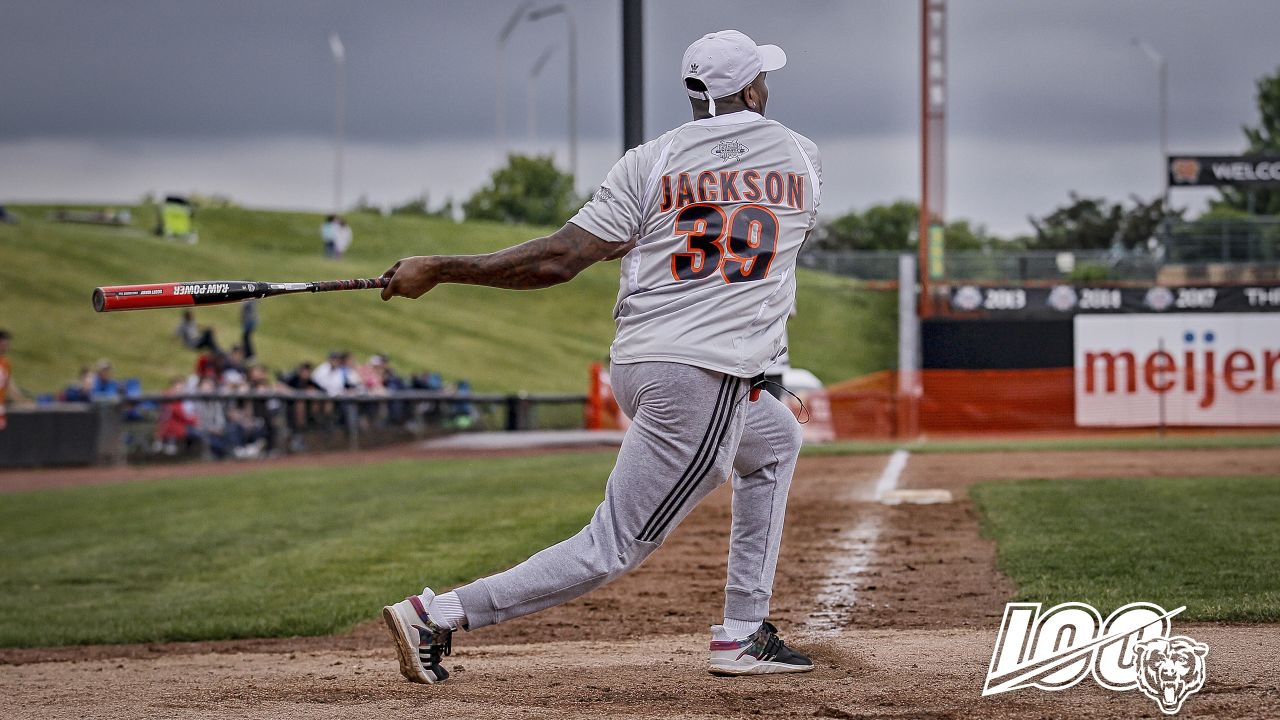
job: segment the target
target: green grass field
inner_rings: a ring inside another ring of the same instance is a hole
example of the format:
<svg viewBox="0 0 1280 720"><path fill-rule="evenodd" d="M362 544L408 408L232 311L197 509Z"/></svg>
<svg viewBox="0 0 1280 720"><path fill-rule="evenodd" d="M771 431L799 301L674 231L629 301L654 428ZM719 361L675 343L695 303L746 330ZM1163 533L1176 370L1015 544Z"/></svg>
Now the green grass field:
<svg viewBox="0 0 1280 720"><path fill-rule="evenodd" d="M54 223L43 219L51 207L11 207L24 217L20 226L0 225L0 325L16 334L11 347L15 381L30 392L55 392L74 380L80 368L103 356L112 359L119 377L140 377L148 389L161 391L171 376L190 372L194 358L172 335L180 316L177 309L95 315L88 300L94 286L192 279L305 280L379 275L399 257L418 254L467 254L491 251L543 234L546 229L401 216L350 215L355 241L346 259L334 262L321 257L320 214L209 208L196 214L200 240L195 246L150 235L154 211L134 207L134 227L116 228ZM618 286L616 262L593 267L571 283L546 290L523 292L445 285L416 302L382 303L374 292L276 298L261 304L257 342L262 360L275 370L290 367L303 360L321 361L330 349L350 348L361 361L374 352L386 352L402 371L432 369L449 379L468 378L476 389L497 391L580 392L587 386L587 364L606 356L613 332L611 313ZM793 363L831 382L892 366L896 356L896 297L891 293L866 291L848 279L801 270L797 317L789 324ZM235 305L198 309L197 321L214 326L223 345L239 342L239 308Z"/></svg>
<svg viewBox="0 0 1280 720"><path fill-rule="evenodd" d="M984 531L997 541L999 567L1017 583L1019 600L1056 604L1068 601L1090 602L1104 614L1131 601L1150 601L1169 609L1186 605L1182 620L1280 622L1280 476L1267 477L1052 480L986 483L972 487L971 494L984 516Z"/></svg>
<svg viewBox="0 0 1280 720"><path fill-rule="evenodd" d="M376 617L380 606L420 590L424 582L446 587L511 565L578 530L591 515L615 457L611 451L477 460L402 461L372 465L262 471L232 475L0 495L0 646L29 646L328 634Z"/></svg>
<svg viewBox="0 0 1280 720"><path fill-rule="evenodd" d="M604 451L524 457L395 462L327 468L271 469L221 475L150 482L2 494L0 502L0 646L36 646L330 634L375 617L380 606L429 584L446 587L509 566L580 529L597 503L615 453ZM983 516L984 531L997 541L999 567L1016 581L1020 599L1052 604L1072 600L1092 603L1103 612L1142 599L1170 608L1186 604L1185 619L1280 622L1280 523L1280 476L1259 478L1035 480L981 484L970 491Z"/></svg>

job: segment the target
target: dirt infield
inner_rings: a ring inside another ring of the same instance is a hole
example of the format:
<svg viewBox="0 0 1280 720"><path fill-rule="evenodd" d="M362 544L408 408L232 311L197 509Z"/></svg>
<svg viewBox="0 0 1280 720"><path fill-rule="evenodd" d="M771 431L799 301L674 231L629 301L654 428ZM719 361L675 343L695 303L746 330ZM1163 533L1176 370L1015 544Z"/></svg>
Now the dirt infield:
<svg viewBox="0 0 1280 720"><path fill-rule="evenodd" d="M803 458L796 476L772 614L790 642L812 651L819 668L808 675L720 680L704 674L706 627L717 619L722 597L730 498L726 488L712 495L642 568L612 585L558 609L455 638L454 679L442 686L413 686L400 680L379 623L372 621L341 637L0 651L0 717L404 717L421 715L467 717L652 717L799 716L845 718L1056 717L1160 717L1155 705L1135 692L1107 692L1087 682L1060 694L1024 690L985 700L979 694L1002 608L1015 589L995 568L993 544L979 535L977 515L963 491L976 481L1038 477L1274 474L1280 466L1280 449L918 455L911 457L898 485L905 488L945 488L957 496L951 504L885 506L874 499L887 456ZM1280 717L1280 626L1189 625L1174 626L1212 646L1208 685L1188 702L1182 717Z"/></svg>

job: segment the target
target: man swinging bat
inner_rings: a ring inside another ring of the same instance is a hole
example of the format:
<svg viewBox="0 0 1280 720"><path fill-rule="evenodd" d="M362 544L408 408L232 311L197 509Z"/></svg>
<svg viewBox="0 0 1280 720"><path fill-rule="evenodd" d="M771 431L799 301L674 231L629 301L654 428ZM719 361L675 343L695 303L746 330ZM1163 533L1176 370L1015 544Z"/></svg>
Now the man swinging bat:
<svg viewBox="0 0 1280 720"><path fill-rule="evenodd" d="M768 98L765 73L783 68L787 57L776 45L759 46L739 31L723 31L704 36L685 50L680 75L690 98L694 120L626 153L583 209L554 234L484 256L410 256L390 267L382 297L418 298L440 283L463 283L513 289L536 289L566 282L594 263L622 258L611 375L618 404L632 419L601 502L587 528L508 570L437 595L430 589L384 608L383 617L394 639L403 676L414 682L437 683L449 677L440 660L450 653L452 632L506 621L569 601L639 566L702 499L733 474L732 523L723 622L712 627L709 672L730 675L809 671L813 662L785 645L767 619L789 487L801 442L801 429L786 406L760 389L763 373L783 352L783 331L794 299L796 255L815 223L821 188L820 159L812 141L763 116Z"/></svg>

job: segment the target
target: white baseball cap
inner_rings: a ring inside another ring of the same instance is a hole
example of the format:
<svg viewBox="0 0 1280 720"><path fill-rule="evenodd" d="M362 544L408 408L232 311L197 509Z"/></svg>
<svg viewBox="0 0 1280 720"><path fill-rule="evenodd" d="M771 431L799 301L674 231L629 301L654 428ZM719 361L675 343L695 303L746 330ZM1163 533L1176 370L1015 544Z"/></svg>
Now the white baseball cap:
<svg viewBox="0 0 1280 720"><path fill-rule="evenodd" d="M786 53L776 45L757 46L750 37L737 30L724 30L705 35L687 48L682 59L681 74L682 83L692 79L700 81L706 88L706 93L686 88L690 97L701 97L709 101L711 114L715 116L714 99L734 95L751 83L759 73L777 70L786 65Z"/></svg>

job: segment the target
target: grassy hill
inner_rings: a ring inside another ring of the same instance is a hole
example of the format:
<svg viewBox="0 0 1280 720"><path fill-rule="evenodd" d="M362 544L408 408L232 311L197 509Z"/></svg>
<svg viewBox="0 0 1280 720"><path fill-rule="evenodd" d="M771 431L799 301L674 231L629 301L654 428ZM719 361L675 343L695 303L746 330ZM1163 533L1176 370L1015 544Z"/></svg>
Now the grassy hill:
<svg viewBox="0 0 1280 720"><path fill-rule="evenodd" d="M0 325L15 334L11 349L15 380L28 391L53 392L73 381L79 369L102 357L112 359L119 377L140 377L147 389L160 390L169 376L190 373L195 357L175 339L179 310L96 314L89 304L93 286L201 279L302 280L375 276L407 254L484 253L543 234L541 229L474 222L458 224L440 219L352 214L355 243L346 258L338 262L322 258L318 214L234 209L206 209L196 215L200 242L194 246L150 235L154 214L150 208L133 208L134 226L119 228L47 222L49 207L16 207L21 225L0 225ZM617 264L594 266L570 284L531 293L445 285L419 300L383 303L374 292L275 298L262 303L256 342L261 360L275 370L306 360L320 361L329 349L350 348L361 361L373 352L387 353L399 370L436 370L449 379L468 378L478 390L582 391L588 362L606 356L613 329L611 310L617 290ZM794 365L809 368L827 383L892 365L896 349L895 297L864 290L851 281L818 273L800 273L799 315L790 323ZM239 342L238 305L197 309L197 322L214 326L223 346Z"/></svg>

